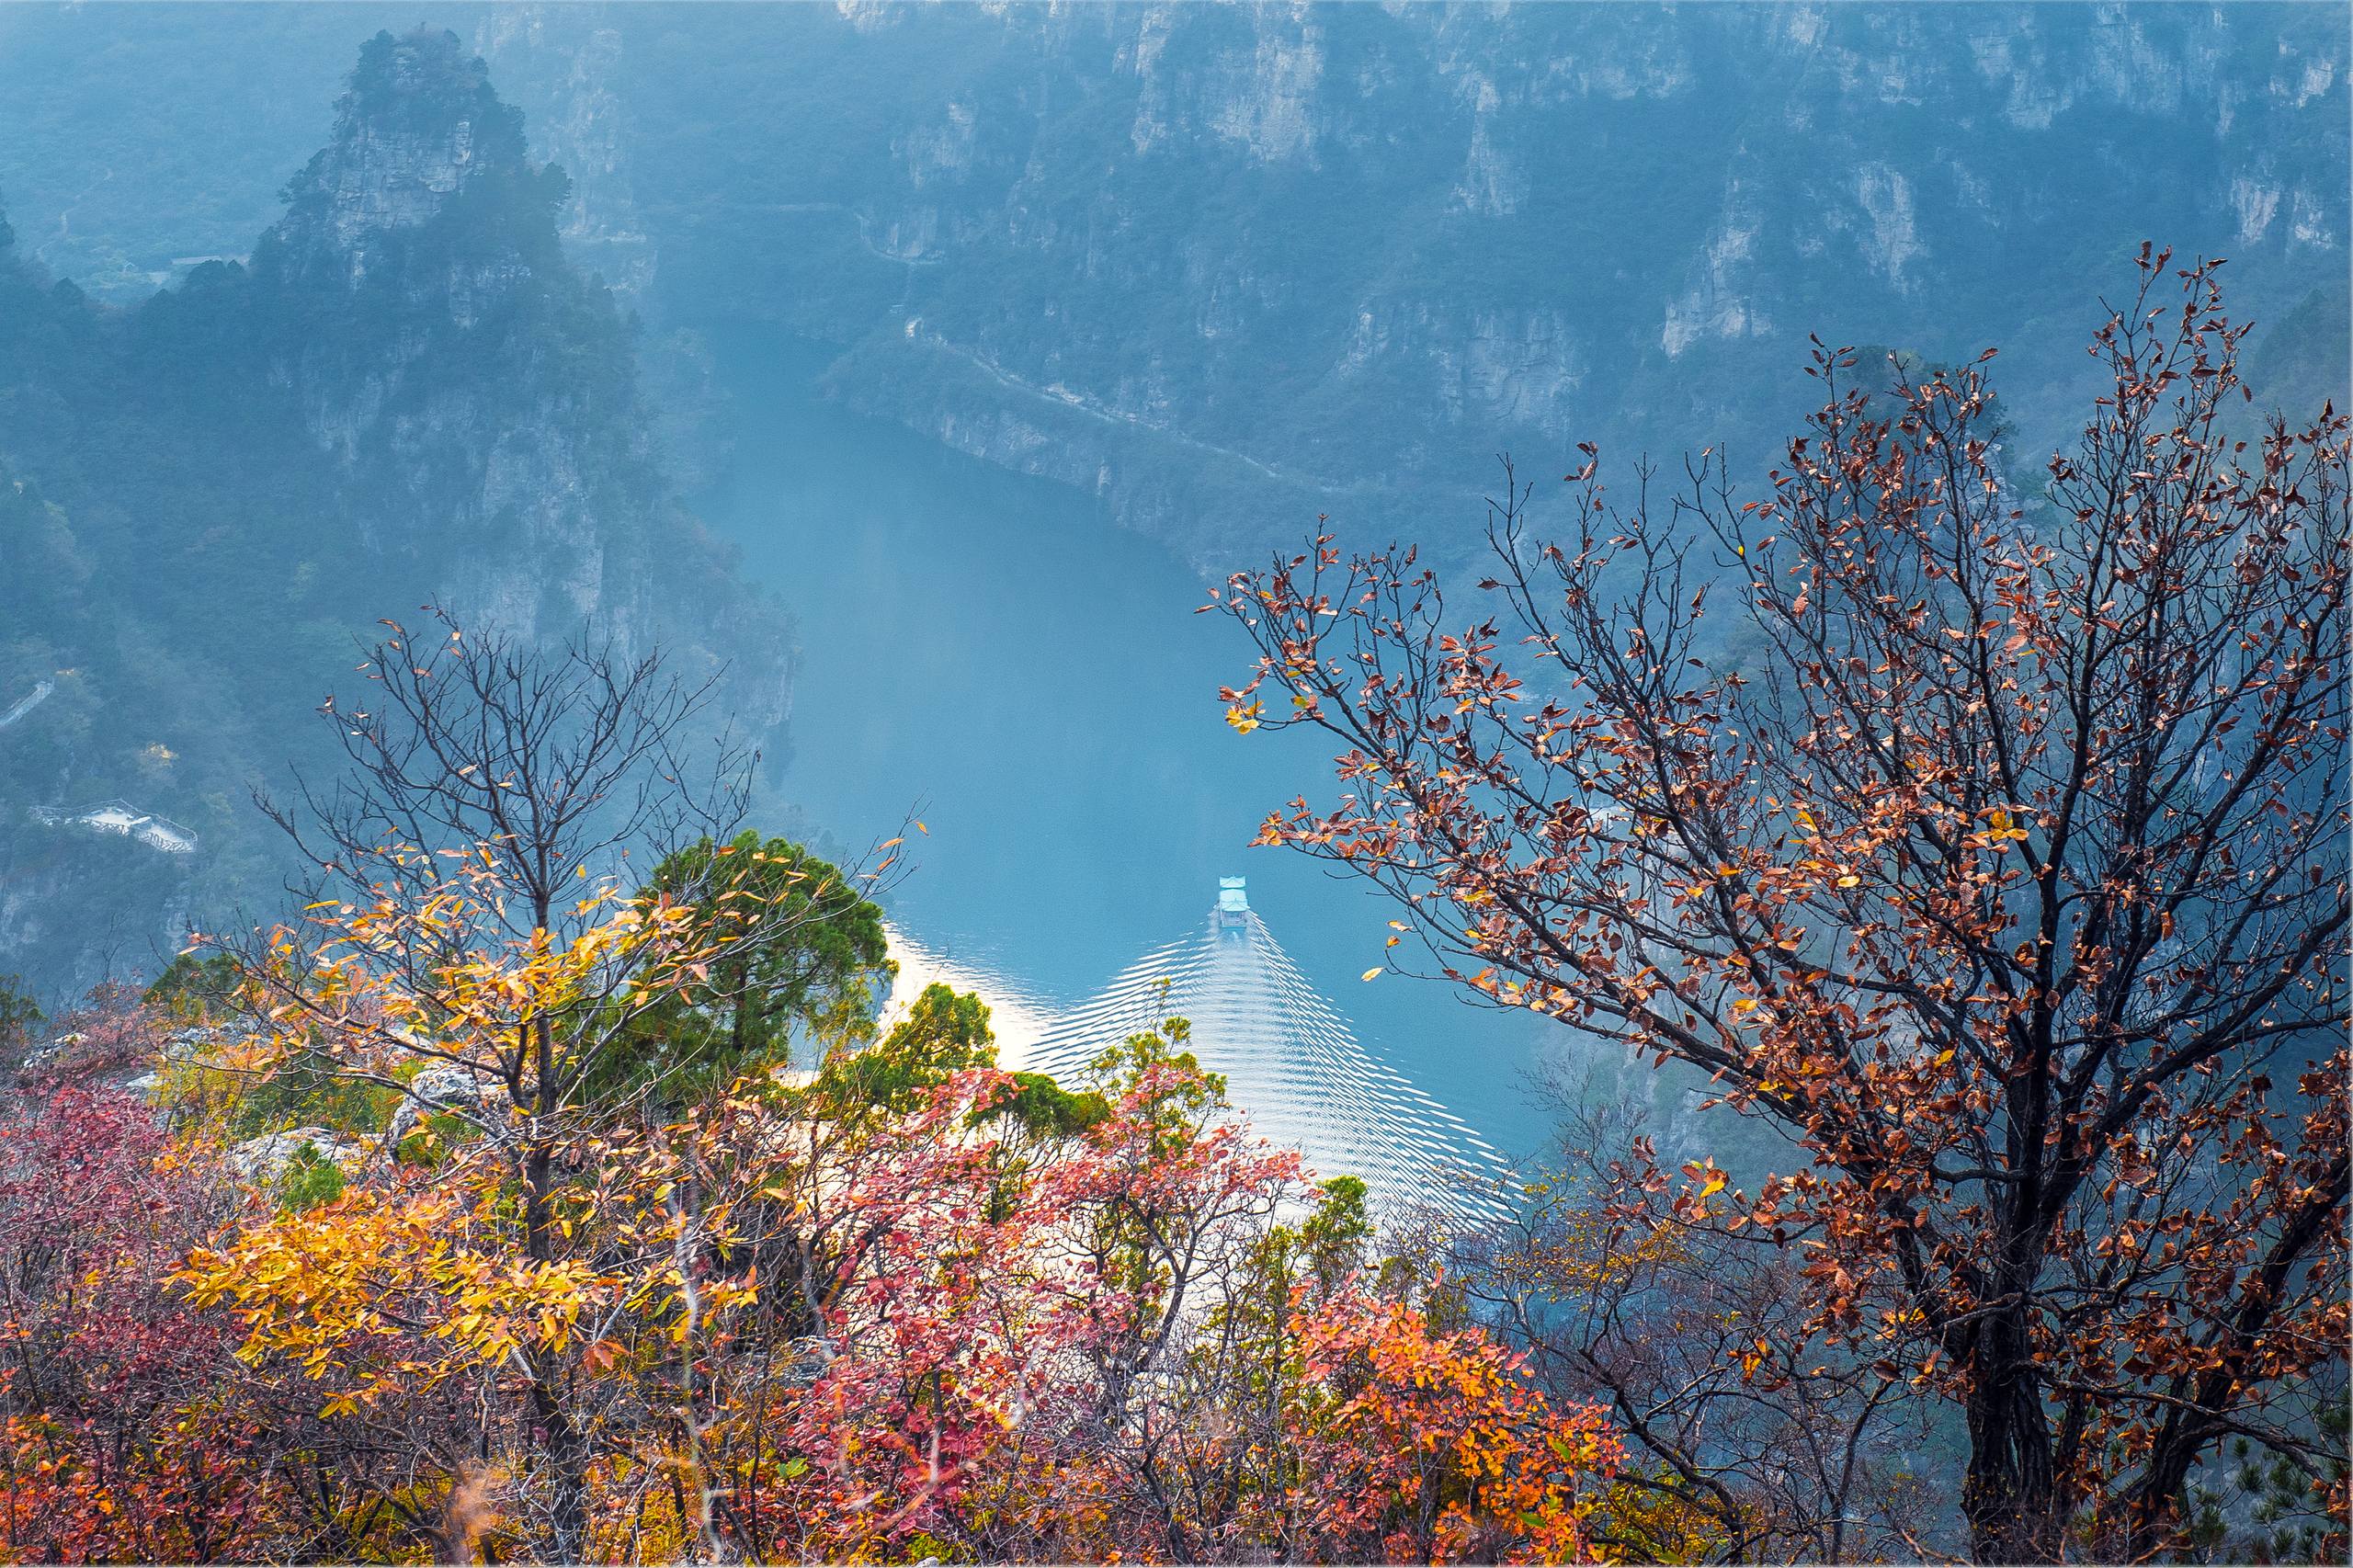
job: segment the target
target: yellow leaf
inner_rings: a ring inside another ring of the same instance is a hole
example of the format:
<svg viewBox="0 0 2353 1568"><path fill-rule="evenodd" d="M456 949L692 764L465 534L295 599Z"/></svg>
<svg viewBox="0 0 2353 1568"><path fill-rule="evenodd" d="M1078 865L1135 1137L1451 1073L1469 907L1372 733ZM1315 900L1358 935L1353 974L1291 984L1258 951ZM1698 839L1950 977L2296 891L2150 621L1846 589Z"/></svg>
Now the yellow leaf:
<svg viewBox="0 0 2353 1568"><path fill-rule="evenodd" d="M1362 982L1369 982L1379 976L1382 971L1381 967L1376 966L1364 971L1360 977Z"/></svg>
<svg viewBox="0 0 2353 1568"><path fill-rule="evenodd" d="M1836 885L1842 889L1850 889L1859 885L1860 880L1859 876L1850 874L1837 878Z"/></svg>

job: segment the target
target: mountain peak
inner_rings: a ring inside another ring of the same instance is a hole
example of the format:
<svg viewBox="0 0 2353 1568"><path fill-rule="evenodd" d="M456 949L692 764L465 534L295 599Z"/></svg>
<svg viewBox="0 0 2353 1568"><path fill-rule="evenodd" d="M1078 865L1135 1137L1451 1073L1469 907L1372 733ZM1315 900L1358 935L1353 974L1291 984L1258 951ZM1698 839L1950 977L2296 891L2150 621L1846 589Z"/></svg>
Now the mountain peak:
<svg viewBox="0 0 2353 1568"><path fill-rule="evenodd" d="M413 116L430 121L446 121L477 114L494 116L506 111L490 85L485 62L466 51L454 31L420 27L402 37L382 30L361 45L359 60L348 80L347 96L337 105L339 116L359 115L380 121L394 116Z"/></svg>
<svg viewBox="0 0 2353 1568"><path fill-rule="evenodd" d="M364 44L337 108L332 138L287 187L289 210L275 232L286 259L302 272L325 260L355 288L369 270L369 255L388 234L422 228L467 198L482 193L504 221L476 229L474 238L524 252L553 244L552 211L568 184L559 170L533 168L527 153L521 110L503 103L491 85L487 66L449 30L422 28L403 36L381 31ZM504 199L522 196L519 208Z"/></svg>

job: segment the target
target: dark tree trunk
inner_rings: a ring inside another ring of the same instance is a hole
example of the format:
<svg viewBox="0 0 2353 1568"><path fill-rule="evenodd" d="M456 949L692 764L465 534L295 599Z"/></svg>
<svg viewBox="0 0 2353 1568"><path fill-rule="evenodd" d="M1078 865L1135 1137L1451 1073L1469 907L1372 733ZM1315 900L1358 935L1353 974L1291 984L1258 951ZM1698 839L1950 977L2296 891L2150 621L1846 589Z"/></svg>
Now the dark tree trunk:
<svg viewBox="0 0 2353 1568"><path fill-rule="evenodd" d="M1975 1385L1966 1406L1971 1455L1961 1505L1971 1530L1972 1559L1984 1563L2051 1563L2058 1562L2063 1528L2055 1487L2052 1434L2022 1315L2003 1314L1987 1323L1977 1345Z"/></svg>
<svg viewBox="0 0 2353 1568"><path fill-rule="evenodd" d="M545 1434L546 1462L551 1483L549 1501L550 1559L559 1562L583 1562L586 1531L586 1472L589 1459L585 1437L564 1406L560 1392L560 1372L532 1357L531 1401L536 1423Z"/></svg>
<svg viewBox="0 0 2353 1568"><path fill-rule="evenodd" d="M573 1419L563 1399L563 1369L542 1349L526 1356L533 1424L544 1436L544 1459L551 1485L549 1500L550 1557L556 1562L581 1562L586 1535L586 1474L589 1458L586 1436ZM553 1219L548 1199L553 1172L553 1149L542 1139L535 1138L523 1164L525 1254L536 1263L553 1259ZM548 1043L543 1030L540 1040L543 1065L547 1061Z"/></svg>

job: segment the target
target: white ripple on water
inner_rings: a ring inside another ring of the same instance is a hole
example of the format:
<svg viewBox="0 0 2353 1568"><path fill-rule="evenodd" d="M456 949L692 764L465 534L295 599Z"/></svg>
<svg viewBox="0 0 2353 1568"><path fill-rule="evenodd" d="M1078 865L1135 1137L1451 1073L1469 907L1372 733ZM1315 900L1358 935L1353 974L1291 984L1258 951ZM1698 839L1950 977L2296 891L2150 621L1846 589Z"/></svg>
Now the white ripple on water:
<svg viewBox="0 0 2353 1568"><path fill-rule="evenodd" d="M935 950L887 924L885 931L891 954L900 966L881 1019L884 1031L905 1016L925 989L942 983L960 992L978 994L990 1009L990 1026L995 1037L1000 1064L1011 1071L1028 1067L1028 1054L1051 1027L1057 1009L1053 1003L1010 980L991 964Z"/></svg>
<svg viewBox="0 0 2353 1568"><path fill-rule="evenodd" d="M1218 909L1198 933L1144 954L1088 1001L1066 1006L1021 987L990 967L930 951L901 932L890 934L901 968L890 1006L899 1017L927 984L940 983L980 994L990 1006L1001 1066L1048 1073L1069 1086L1088 1081L1091 1061L1105 1049L1176 1016L1190 1022L1191 1049L1204 1068L1225 1076L1231 1099L1257 1132L1279 1145L1298 1149L1320 1176L1356 1175L1366 1180L1372 1207L1386 1219L1427 1215L1460 1225L1491 1221L1506 1214L1516 1185L1509 1162L1476 1131L1358 1041L1343 1017L1310 985L1254 910Z"/></svg>

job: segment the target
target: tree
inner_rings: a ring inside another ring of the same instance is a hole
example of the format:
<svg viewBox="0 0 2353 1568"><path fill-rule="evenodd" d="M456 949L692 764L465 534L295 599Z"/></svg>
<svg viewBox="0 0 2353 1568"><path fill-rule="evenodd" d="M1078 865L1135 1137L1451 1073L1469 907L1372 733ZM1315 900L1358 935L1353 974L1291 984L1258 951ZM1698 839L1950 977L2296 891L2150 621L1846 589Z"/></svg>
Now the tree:
<svg viewBox="0 0 2353 1568"><path fill-rule="evenodd" d="M167 1283L172 1265L231 1211L232 1198L216 1163L201 1152L175 1148L141 1096L112 1089L65 1085L17 1092L0 1108L0 1555L13 1561L249 1561L284 1505L252 1412L240 1405L229 1326L195 1311Z"/></svg>
<svg viewBox="0 0 2353 1568"><path fill-rule="evenodd" d="M0 1062L14 1066L20 1063L32 1048L45 1016L35 998L19 988L21 983L13 975L0 978Z"/></svg>
<svg viewBox="0 0 2353 1568"><path fill-rule="evenodd" d="M760 887L733 886L722 920L709 914L728 858L703 857L704 884L677 859L669 883L644 899L624 899L618 879L629 858L727 833L742 810L747 761L720 733L705 754L697 738L713 684L673 677L659 650L627 658L609 644L580 641L549 653L498 633L470 633L437 609L422 642L396 624L363 662L369 697L321 708L351 766L331 784L299 780L298 806L261 801L313 866L303 926L258 932L237 951L257 1030L232 1066L263 1074L292 1060L410 1098L421 1114L454 1114L491 1136L472 1161L492 1163L514 1187L515 1240L527 1274L553 1279L586 1255L571 1209L596 1193L594 1139L660 1119L595 1091L625 1079L639 1041L712 976L838 914L785 886L773 911ZM529 1459L546 1483L540 1546L553 1557L577 1558L586 1535L590 1440L582 1425L580 1341L544 1334L510 1346L542 1442ZM875 878L854 868L842 877L873 886Z"/></svg>
<svg viewBox="0 0 2353 1568"><path fill-rule="evenodd" d="M1464 1237L1453 1250L1453 1279L1473 1313L1528 1353L1532 1379L1558 1402L1606 1402L1637 1458L1624 1468L1593 1537L1632 1560L1875 1562L1919 1556L1931 1539L1927 1517L1951 1499L1936 1486L1932 1425L1899 1374L1813 1330L1798 1258L1779 1248L1680 1218L1658 1169L1646 1111L1628 1099L1593 1101L1587 1085L1564 1085L1559 1153L1538 1170L1516 1222Z"/></svg>
<svg viewBox="0 0 2353 1568"><path fill-rule="evenodd" d="M516 1108L453 1135L438 1163L367 1157L237 1185L203 1141L165 1132L142 1099L64 1086L26 1099L0 1121L0 1556L267 1561L515 1560L568 1540L578 1561L1095 1560L1144 1554L1217 1562L1400 1551L1473 1557L1586 1555L1616 1453L1598 1411L1546 1399L1486 1335L1359 1289L1370 1240L1360 1183L1336 1180L1306 1217L1298 1156L1254 1139L1182 1047L1181 1019L1105 1053L1099 1086L1076 1091L995 1068L984 1006L935 987L874 1046L838 1050L809 1082L754 1073L657 1120L585 1115L551 1129ZM448 889L413 911L395 899L311 914L319 949L278 954L313 989L277 1011L261 1059L293 1042L358 1076L404 1066L385 1042L426 1038L455 1056L572 1002L609 964L654 993L703 977L694 915L652 894L619 902L559 950L540 940L444 960L427 997L374 953L483 926ZM552 1137L544 1211L525 1202L528 1148Z"/></svg>
<svg viewBox="0 0 2353 1568"><path fill-rule="evenodd" d="M142 1004L180 1020L196 1021L233 1009L241 983L234 957L225 952L199 953L189 951L176 955L142 995Z"/></svg>
<svg viewBox="0 0 2353 1568"><path fill-rule="evenodd" d="M925 1097L927 1092L958 1071L995 1064L995 1054L987 1006L974 994L958 994L946 984L933 983L921 993L877 1049L844 1053L824 1064L819 1084L836 1114L853 1121L866 1107L903 1112Z"/></svg>
<svg viewBox="0 0 2353 1568"><path fill-rule="evenodd" d="M297 892L314 897L338 888L367 896L396 889L413 908L474 875L477 858L505 894L491 915L512 937L545 931L556 939L600 922L601 915L574 908L578 881L613 876L631 850L661 852L733 828L745 800L747 758L719 732L703 761L697 737L719 676L688 682L673 674L659 648L628 656L613 643L578 640L549 652L495 631L464 630L448 611L431 607L422 638L388 620L390 635L361 652L367 692L358 702L327 698L318 711L349 766L326 783L297 776L293 800L282 802L257 793L256 802L299 847L316 875ZM427 968L440 954L428 946L415 960ZM672 897L703 891L673 886Z"/></svg>
<svg viewBox="0 0 2353 1568"><path fill-rule="evenodd" d="M1620 1460L1618 1440L1597 1406L1557 1411L1521 1381L1513 1357L1477 1328L1438 1333L1414 1308L1347 1291L1294 1327L1300 1349L1282 1412L1286 1435L1296 1450L1293 1484L1276 1540L1287 1555L1320 1561L1394 1562L1527 1561L1565 1562L1595 1561L1586 1525Z"/></svg>
<svg viewBox="0 0 2353 1568"><path fill-rule="evenodd" d="M1270 817L1260 838L1341 864L1389 890L1455 979L1482 996L1711 1074L1730 1107L1788 1129L1807 1162L1746 1196L1704 1163L1686 1170L1678 1217L1803 1248L1809 1324L1960 1406L1970 1441L1963 1508L1981 1558L2051 1562L2073 1546L2121 1560L2161 1550L2182 1528L2188 1477L2222 1437L2244 1436L2327 1484L2325 1440L2311 1409L2345 1346L2347 420L2335 411L2236 439L2237 346L2212 262L2178 271L2144 247L2138 293L2094 338L2109 385L2032 506L2000 470L1982 363L1915 381L1897 369L1885 415L1846 388L1850 355L1815 353L1827 400L1756 500L1736 501L1721 456L1702 453L1673 498L1610 499L1591 448L1571 483L1568 537L1534 539L1516 481L1493 508L1488 608L1457 619L1410 549L1345 559L1333 540L1233 580L1217 599L1260 653L1254 679L1223 696L1236 728L1313 726L1338 740L1339 801ZM1711 664L1699 631L1711 596L1695 545L1712 542L1757 638L1754 668Z"/></svg>
<svg viewBox="0 0 2353 1568"><path fill-rule="evenodd" d="M647 1017L639 1058L616 1064L634 1083L665 1077L661 1092L676 1102L758 1065L786 1062L795 1034L851 1038L865 1029L894 971L879 908L836 869L796 844L746 831L722 845L706 837L665 858L649 882L649 891L687 903L693 938L722 951L707 976L671 993L666 1007Z"/></svg>
<svg viewBox="0 0 2353 1568"><path fill-rule="evenodd" d="M581 902L605 917L560 946L546 931L500 941L496 858L481 856L413 908L389 885L370 902L313 910L303 929L278 928L245 974L260 1026L225 1058L227 1067L302 1084L369 1085L452 1108L464 1133L445 1160L402 1164L324 1206L276 1214L196 1258L181 1279L200 1305L233 1304L246 1326L246 1353L309 1381L335 1373L324 1415L366 1415L403 1438L338 1449L353 1465L320 1464L319 1490L358 1494L320 1510L338 1521L392 1507L421 1528L418 1471L447 1490L472 1443L521 1424L537 1437L511 1448L520 1541L555 1556L580 1557L586 1538L593 1432L618 1392L591 1374L585 1312L632 1310L671 1266L666 1234L647 1241L643 1210L681 1176L654 1131L577 1097L581 1071L715 955L688 937L689 914L666 901L624 901L608 886ZM432 1071L453 1079L430 1094L419 1085Z"/></svg>

